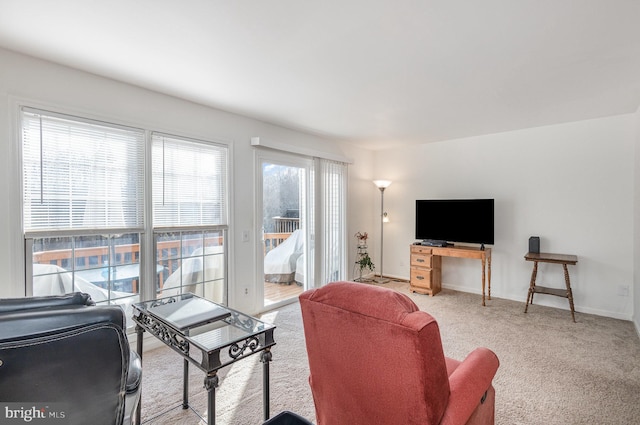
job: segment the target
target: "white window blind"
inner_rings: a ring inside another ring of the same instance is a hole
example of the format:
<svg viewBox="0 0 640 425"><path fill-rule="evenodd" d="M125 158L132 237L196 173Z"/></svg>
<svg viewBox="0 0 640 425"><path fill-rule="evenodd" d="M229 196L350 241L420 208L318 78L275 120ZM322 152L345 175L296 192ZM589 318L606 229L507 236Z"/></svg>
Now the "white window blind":
<svg viewBox="0 0 640 425"><path fill-rule="evenodd" d="M94 229L143 229L144 183L144 131L24 107L21 112L22 130L24 231Z"/></svg>
<svg viewBox="0 0 640 425"><path fill-rule="evenodd" d="M322 233L323 260L321 264L321 285L346 278L346 229L345 225L346 211L346 197L347 165L343 163L326 160L320 160L320 181L322 194L320 200L322 207Z"/></svg>
<svg viewBox="0 0 640 425"><path fill-rule="evenodd" d="M228 196L227 183L228 151L226 147L211 143L191 140L154 133L152 137L153 201L153 223L155 227L171 227L221 225L227 225L227 210Z"/></svg>

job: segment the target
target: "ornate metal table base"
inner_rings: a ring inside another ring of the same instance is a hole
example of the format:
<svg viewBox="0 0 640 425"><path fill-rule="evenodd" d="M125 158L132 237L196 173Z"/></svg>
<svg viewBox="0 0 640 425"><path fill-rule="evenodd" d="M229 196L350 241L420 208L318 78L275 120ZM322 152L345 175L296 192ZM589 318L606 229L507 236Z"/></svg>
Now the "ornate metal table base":
<svg viewBox="0 0 640 425"><path fill-rule="evenodd" d="M200 320L200 315L194 325L180 329L171 325L172 321L154 313L153 307L170 303L180 303L198 297L192 294L185 294L178 296L144 303L134 304L134 320L137 324L137 351L142 359L143 349L143 335L146 330L170 347L184 358L183 375L183 409L189 408L188 387L189 363L193 363L206 374L204 381L208 402L207 421L209 425L215 425L215 397L219 379L217 371L221 368L253 354L260 353L260 360L263 364L263 405L265 422L269 417L269 363L272 358L271 348L275 343L273 336L275 326L260 321L237 311L227 308L231 314L222 319ZM141 407L139 404L136 416L139 425L141 417ZM197 360L198 356L191 356L192 351L200 355L201 360ZM190 335L194 329L200 330L198 334ZM198 329L207 324L208 328Z"/></svg>

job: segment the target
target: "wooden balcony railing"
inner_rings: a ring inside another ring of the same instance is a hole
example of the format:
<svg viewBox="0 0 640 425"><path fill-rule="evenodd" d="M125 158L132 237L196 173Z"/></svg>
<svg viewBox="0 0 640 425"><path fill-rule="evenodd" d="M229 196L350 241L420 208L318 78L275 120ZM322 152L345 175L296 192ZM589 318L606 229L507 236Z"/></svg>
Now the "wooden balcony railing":
<svg viewBox="0 0 640 425"><path fill-rule="evenodd" d="M33 252L33 264L53 264L65 269L70 270L75 262L75 270L100 267L109 261L109 249L106 245L98 247L75 248L75 257L72 249L63 249ZM177 240L157 242L157 262L164 267L164 271L158 274L159 280L159 288L163 287L164 280L179 267L182 257L186 257L202 245L202 239L182 240L182 252L180 252L181 241ZM140 244L122 244L114 246L115 261L111 261L111 265L132 264L140 263ZM224 238L221 236L204 239L207 246L224 244ZM137 280L133 280L134 293L137 286Z"/></svg>
<svg viewBox="0 0 640 425"><path fill-rule="evenodd" d="M76 248L74 257L74 251L70 249L47 250L33 253L33 264L53 264L68 270L72 269L75 262L75 270L100 267L109 261L109 254L107 245L98 247L92 247ZM175 271L180 265L182 257L188 256L196 249L202 246L202 241L198 239L181 241L183 253L180 252L180 240L157 242L157 264L164 266L164 271L158 274L158 287L162 288L165 279ZM140 244L122 244L114 246L115 261L111 261L111 265L132 264L140 263ZM292 232L264 233L264 255L286 240ZM223 237L206 238L205 245L222 245L224 241ZM137 292L138 283L136 279L132 283L133 292Z"/></svg>
<svg viewBox="0 0 640 425"><path fill-rule="evenodd" d="M273 217L274 222L275 226L275 233L291 233L298 229L300 225L300 218L280 217Z"/></svg>
<svg viewBox="0 0 640 425"><path fill-rule="evenodd" d="M264 237L264 242L263 246L264 250L263 255L266 255L268 252L276 247L290 236L291 233L265 233L263 237Z"/></svg>
<svg viewBox="0 0 640 425"><path fill-rule="evenodd" d="M264 249L264 255L276 247L290 236L295 231L299 229L300 223L300 218L282 217L277 217L272 217L274 221L275 232L268 233L264 233L263 237L264 241L263 247Z"/></svg>

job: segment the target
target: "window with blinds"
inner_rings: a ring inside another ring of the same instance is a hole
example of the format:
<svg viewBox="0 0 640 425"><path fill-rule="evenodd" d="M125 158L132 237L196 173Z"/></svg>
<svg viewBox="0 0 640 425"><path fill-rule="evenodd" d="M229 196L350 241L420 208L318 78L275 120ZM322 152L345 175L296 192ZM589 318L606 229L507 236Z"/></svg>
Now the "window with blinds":
<svg viewBox="0 0 640 425"><path fill-rule="evenodd" d="M36 231L91 229L143 229L145 135L143 130L118 126L47 112L23 108L21 116L22 124L23 195L24 219L25 232Z"/></svg>
<svg viewBox="0 0 640 425"><path fill-rule="evenodd" d="M25 252L32 254L26 258L27 294L37 296L59 295L77 291L88 293L96 303L121 304L130 318L131 304L138 299L141 277L140 251L144 225L144 199L145 130L127 127L25 107L21 111L23 217Z"/></svg>
<svg viewBox="0 0 640 425"><path fill-rule="evenodd" d="M162 266L168 273L157 282L158 296L163 297L188 292L194 293L218 303L226 304L226 257L228 148L212 143L176 137L158 133L152 133L153 212L154 239L156 246L156 263Z"/></svg>
<svg viewBox="0 0 640 425"><path fill-rule="evenodd" d="M36 109L24 107L20 110L23 176L23 219L26 257L27 295L56 295L78 291L89 293L96 303L121 304L131 317L131 304L140 300L141 287L158 298L188 291L226 304L227 254L226 246L228 194L228 148L224 145L169 136L144 130ZM146 220L145 204L151 202L153 220ZM145 244L145 234L154 233L153 244ZM151 179L146 179L146 163L151 165Z"/></svg>
<svg viewBox="0 0 640 425"><path fill-rule="evenodd" d="M174 227L220 225L227 225L227 186L228 148L214 144L178 138L156 133L152 134L153 165L153 227Z"/></svg>

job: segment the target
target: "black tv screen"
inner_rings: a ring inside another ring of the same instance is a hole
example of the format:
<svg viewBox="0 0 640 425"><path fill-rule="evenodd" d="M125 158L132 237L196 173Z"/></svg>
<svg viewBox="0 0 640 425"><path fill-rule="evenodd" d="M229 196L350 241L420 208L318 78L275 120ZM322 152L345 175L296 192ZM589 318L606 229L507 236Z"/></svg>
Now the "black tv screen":
<svg viewBox="0 0 640 425"><path fill-rule="evenodd" d="M449 200L416 200L416 217L415 236L417 240L489 244L494 244L494 199L453 199Z"/></svg>

